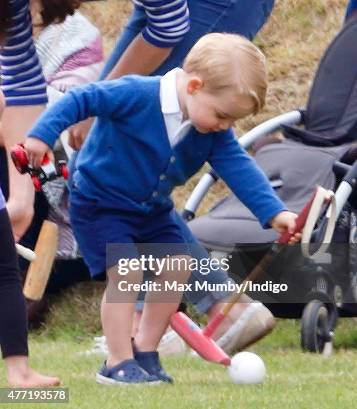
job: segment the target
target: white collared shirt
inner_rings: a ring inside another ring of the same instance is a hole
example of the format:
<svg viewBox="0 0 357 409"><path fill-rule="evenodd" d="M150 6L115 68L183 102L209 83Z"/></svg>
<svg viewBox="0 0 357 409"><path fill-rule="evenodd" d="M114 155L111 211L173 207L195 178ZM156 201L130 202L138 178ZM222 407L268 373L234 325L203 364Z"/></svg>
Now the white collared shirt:
<svg viewBox="0 0 357 409"><path fill-rule="evenodd" d="M175 68L164 75L160 81L160 97L161 107L168 136L171 147L174 147L188 132L192 125L190 120L183 121L183 114L180 108L177 92L176 77L181 68Z"/></svg>

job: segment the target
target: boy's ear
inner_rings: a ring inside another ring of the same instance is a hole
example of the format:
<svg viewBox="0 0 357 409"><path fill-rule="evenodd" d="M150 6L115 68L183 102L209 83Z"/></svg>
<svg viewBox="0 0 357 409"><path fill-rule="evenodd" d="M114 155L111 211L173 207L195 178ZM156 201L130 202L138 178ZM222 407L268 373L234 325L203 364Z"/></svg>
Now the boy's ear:
<svg viewBox="0 0 357 409"><path fill-rule="evenodd" d="M203 82L201 78L197 77L192 77L187 83L187 93L192 95L203 87Z"/></svg>

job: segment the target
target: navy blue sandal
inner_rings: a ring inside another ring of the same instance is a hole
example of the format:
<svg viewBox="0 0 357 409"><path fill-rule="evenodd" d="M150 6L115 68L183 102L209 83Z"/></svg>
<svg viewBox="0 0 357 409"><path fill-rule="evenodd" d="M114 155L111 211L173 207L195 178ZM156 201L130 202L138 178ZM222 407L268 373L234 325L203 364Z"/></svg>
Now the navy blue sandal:
<svg viewBox="0 0 357 409"><path fill-rule="evenodd" d="M157 351L143 352L137 351L134 347L134 357L140 366L142 368L150 375L154 376L161 380L161 381L169 383L173 383L173 378L166 373L162 367L160 362L159 355Z"/></svg>
<svg viewBox="0 0 357 409"><path fill-rule="evenodd" d="M158 376L152 375L147 373L138 363L135 359L128 359L110 368L107 367L105 362L100 370L96 375L96 381L101 384L112 385L130 385L140 384L144 383L151 384L161 383L162 381Z"/></svg>

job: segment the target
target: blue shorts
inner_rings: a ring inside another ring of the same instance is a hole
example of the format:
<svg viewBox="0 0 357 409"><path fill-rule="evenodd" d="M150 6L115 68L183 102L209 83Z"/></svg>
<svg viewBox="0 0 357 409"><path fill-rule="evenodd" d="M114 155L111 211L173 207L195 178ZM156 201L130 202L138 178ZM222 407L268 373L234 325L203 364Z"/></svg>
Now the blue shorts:
<svg viewBox="0 0 357 409"><path fill-rule="evenodd" d="M73 186L71 193L70 204L70 217L72 228L84 260L88 267L93 278L97 278L103 275L107 269L117 264L119 258L137 258L142 254L135 244L142 243L161 243L162 246L153 245L149 247L145 245L146 252L151 254L155 257L163 257L176 254L189 254L185 240L180 229L171 212L172 208L159 208L149 214L140 214L136 212L125 212L113 207L104 206L99 200L86 197ZM113 247L121 252L108 252L108 243L113 243Z"/></svg>

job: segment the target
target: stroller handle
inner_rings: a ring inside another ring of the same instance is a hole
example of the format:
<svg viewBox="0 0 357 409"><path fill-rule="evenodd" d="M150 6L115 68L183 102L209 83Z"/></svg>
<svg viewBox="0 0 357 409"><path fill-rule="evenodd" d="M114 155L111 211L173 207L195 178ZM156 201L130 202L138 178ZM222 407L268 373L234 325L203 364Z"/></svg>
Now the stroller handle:
<svg viewBox="0 0 357 409"><path fill-rule="evenodd" d="M239 142L243 148L248 148L255 142L260 138L264 136L269 133L277 131L282 125L295 125L300 124L303 120L303 112L299 110L295 110L280 115L276 117L270 119L255 127L251 130L239 138Z"/></svg>
<svg viewBox="0 0 357 409"><path fill-rule="evenodd" d="M336 218L338 218L343 208L352 192L357 184L357 162L356 160L352 166L346 165L343 166L346 170L349 169L345 175L342 181L338 187L335 193L336 203ZM336 162L335 166L339 164Z"/></svg>
<svg viewBox="0 0 357 409"><path fill-rule="evenodd" d="M191 194L186 203L184 209L182 213L182 217L186 220L191 220L195 217L195 213L199 205L210 188L219 178L217 174L212 170L203 175Z"/></svg>

